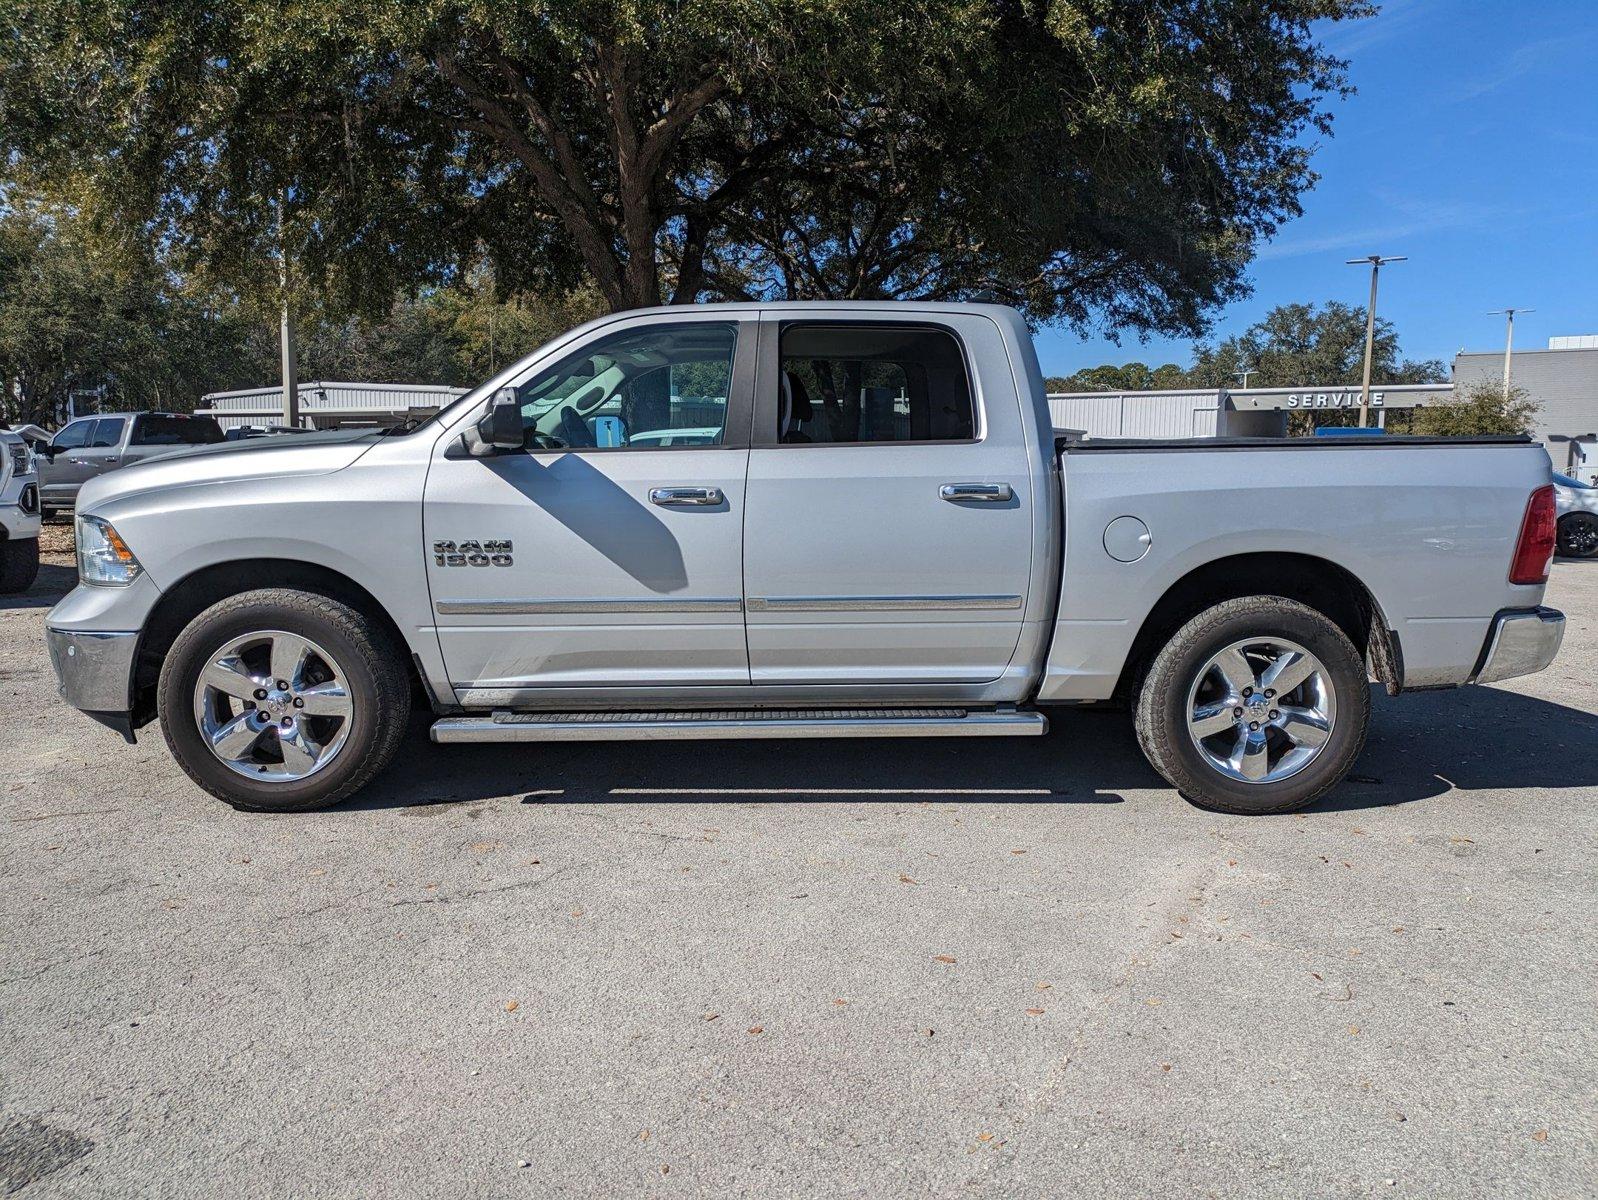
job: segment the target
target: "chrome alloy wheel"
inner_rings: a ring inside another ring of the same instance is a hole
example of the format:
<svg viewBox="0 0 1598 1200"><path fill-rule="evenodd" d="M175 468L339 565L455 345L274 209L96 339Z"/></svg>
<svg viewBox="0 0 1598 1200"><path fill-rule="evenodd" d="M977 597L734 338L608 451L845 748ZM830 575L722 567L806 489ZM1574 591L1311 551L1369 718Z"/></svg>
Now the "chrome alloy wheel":
<svg viewBox="0 0 1598 1200"><path fill-rule="evenodd" d="M219 761L242 777L269 782L296 782L318 772L336 757L348 737L354 710L347 678L333 658L312 640L284 631L268 629L231 640L210 656L196 683L193 698L194 716L203 740Z"/></svg>
<svg viewBox="0 0 1598 1200"><path fill-rule="evenodd" d="M1246 783L1276 783L1306 768L1320 754L1330 737L1336 721L1336 697L1325 666L1304 647L1282 638L1249 638L1232 643L1213 655L1197 674L1189 690L1186 710L1189 735L1209 765L1225 776Z"/></svg>

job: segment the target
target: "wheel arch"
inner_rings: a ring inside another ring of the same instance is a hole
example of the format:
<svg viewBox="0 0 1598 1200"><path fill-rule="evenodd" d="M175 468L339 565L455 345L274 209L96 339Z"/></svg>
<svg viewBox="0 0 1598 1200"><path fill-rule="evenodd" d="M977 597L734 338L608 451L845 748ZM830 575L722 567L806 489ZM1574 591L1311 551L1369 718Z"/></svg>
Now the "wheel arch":
<svg viewBox="0 0 1598 1200"><path fill-rule="evenodd" d="M382 627L400 653L413 690L432 703L402 632L382 604L362 585L340 572L316 563L287 559L261 558L213 563L192 572L164 591L149 615L141 633L133 680L133 725L136 729L154 720L156 684L164 658L181 631L205 609L227 597L260 588L291 588L330 597L360 612Z"/></svg>
<svg viewBox="0 0 1598 1200"><path fill-rule="evenodd" d="M1176 630L1204 610L1224 601L1252 595L1277 595L1303 603L1335 622L1366 657L1370 670L1392 696L1402 691L1403 663L1398 638L1370 590L1347 568L1319 556L1288 552L1252 552L1216 559L1195 568L1169 586L1146 616L1133 643L1115 688L1117 698L1132 700L1155 655Z"/></svg>

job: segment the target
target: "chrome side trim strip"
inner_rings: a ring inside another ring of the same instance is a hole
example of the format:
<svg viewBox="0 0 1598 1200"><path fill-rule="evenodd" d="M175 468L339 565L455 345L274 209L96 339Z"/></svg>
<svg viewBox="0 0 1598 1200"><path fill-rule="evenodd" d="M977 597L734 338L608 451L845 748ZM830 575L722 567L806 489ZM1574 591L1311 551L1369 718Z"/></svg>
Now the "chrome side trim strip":
<svg viewBox="0 0 1598 1200"><path fill-rule="evenodd" d="M959 596L761 597L749 597L746 608L751 612L772 611L792 612L803 611L844 611L848 612L891 611L1017 610L1023 606L1023 598L1018 595L965 595Z"/></svg>
<svg viewBox="0 0 1598 1200"><path fill-rule="evenodd" d="M499 720L483 716L442 718L434 723L429 734L436 743L727 739L1006 736L1041 736L1048 731L1048 718L1037 711L969 712L961 716L899 717L786 717L778 719L713 719L711 714L689 714L681 718L660 714L637 714L641 719L626 719L625 713L600 721L586 714L544 714L534 721Z"/></svg>
<svg viewBox="0 0 1598 1200"><path fill-rule="evenodd" d="M665 614L680 613L739 613L743 608L741 601L735 598L707 598L703 599L574 599L549 600L529 599L495 600L451 600L436 602L435 609L441 615L558 614L592 614L631 613Z"/></svg>

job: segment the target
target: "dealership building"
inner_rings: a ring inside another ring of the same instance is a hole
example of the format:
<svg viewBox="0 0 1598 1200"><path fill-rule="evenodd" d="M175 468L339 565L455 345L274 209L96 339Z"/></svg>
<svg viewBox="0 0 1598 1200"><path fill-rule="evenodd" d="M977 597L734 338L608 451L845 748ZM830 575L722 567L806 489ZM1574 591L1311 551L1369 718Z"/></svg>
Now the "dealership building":
<svg viewBox="0 0 1598 1200"><path fill-rule="evenodd" d="M1049 393L1052 424L1059 431L1095 438L1171 439L1201 437L1286 437L1289 414L1302 411L1323 413L1360 408L1360 386L1188 389L1157 391ZM1371 389L1372 424L1383 427L1387 410L1445 403L1453 398L1452 384L1379 385Z"/></svg>
<svg viewBox="0 0 1598 1200"><path fill-rule="evenodd" d="M1511 383L1541 407L1534 418L1533 432L1547 447L1557 470L1585 475L1598 465L1598 335L1550 338L1547 349L1516 349L1511 357ZM1461 352L1454 359L1454 381L1461 388L1486 380L1501 382L1504 372L1503 351Z"/></svg>
<svg viewBox="0 0 1598 1200"><path fill-rule="evenodd" d="M300 425L314 429L388 426L404 420L409 416L433 412L464 394L467 389L425 384L387 384L316 381L298 385ZM197 414L215 417L224 429L280 425L284 419L284 390L280 385L203 395Z"/></svg>

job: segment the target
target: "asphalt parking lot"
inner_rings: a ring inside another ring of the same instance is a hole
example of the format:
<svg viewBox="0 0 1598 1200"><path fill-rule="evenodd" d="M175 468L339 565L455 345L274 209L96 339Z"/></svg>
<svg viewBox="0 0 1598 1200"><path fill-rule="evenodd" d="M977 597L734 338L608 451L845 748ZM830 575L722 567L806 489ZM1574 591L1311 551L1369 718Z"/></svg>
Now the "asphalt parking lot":
<svg viewBox="0 0 1598 1200"><path fill-rule="evenodd" d="M43 614L72 578L57 554L30 595L0 600L0 860L0 1193L33 1196L757 1195L1578 1196L1598 1190L1594 900L1598 898L1598 561L1557 565L1548 600L1571 615L1564 653L1547 674L1494 687L1378 700L1370 744L1353 780L1311 813L1263 820L1221 817L1187 806L1142 763L1124 715L1068 712L1038 741L432 747L420 739L373 789L334 811L286 818L238 815L192 787L152 728L131 748L57 700L42 643Z"/></svg>

